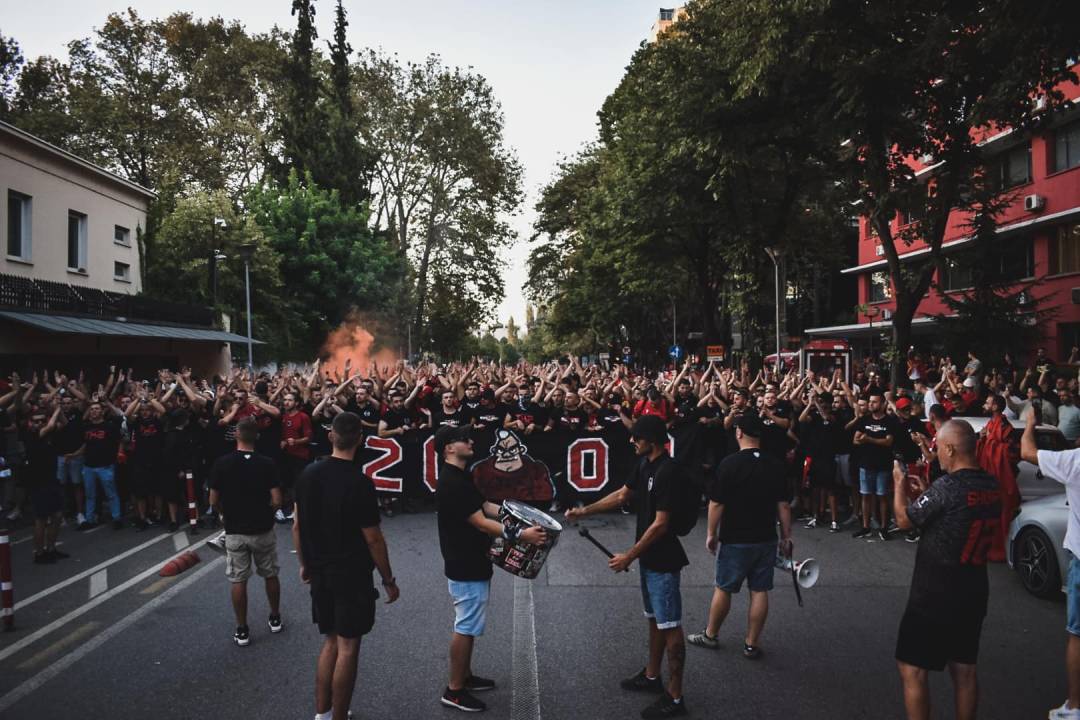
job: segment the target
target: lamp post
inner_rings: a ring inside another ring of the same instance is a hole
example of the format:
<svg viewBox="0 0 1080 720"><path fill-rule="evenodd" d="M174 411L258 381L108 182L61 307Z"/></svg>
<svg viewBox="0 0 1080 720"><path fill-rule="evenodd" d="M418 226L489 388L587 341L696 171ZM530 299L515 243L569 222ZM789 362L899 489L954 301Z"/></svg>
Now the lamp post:
<svg viewBox="0 0 1080 720"><path fill-rule="evenodd" d="M778 376L781 368L781 330L780 325L781 319L780 304L781 300L780 283L780 262L783 252L781 248L775 247L765 247L764 249L774 264L775 276L775 331L776 353L776 363L775 368Z"/></svg>
<svg viewBox="0 0 1080 720"><path fill-rule="evenodd" d="M248 368L249 373L253 373L253 354L252 331L251 299L250 292L250 262L254 254L256 247L254 243L244 243L239 248L239 253L244 262L245 276L245 284L247 327Z"/></svg>
<svg viewBox="0 0 1080 720"><path fill-rule="evenodd" d="M218 282L217 262L228 258L218 248L216 235L218 226L223 228L227 227L226 219L215 217L212 223L211 247L208 266L209 272L210 290L212 305L216 313L217 304Z"/></svg>

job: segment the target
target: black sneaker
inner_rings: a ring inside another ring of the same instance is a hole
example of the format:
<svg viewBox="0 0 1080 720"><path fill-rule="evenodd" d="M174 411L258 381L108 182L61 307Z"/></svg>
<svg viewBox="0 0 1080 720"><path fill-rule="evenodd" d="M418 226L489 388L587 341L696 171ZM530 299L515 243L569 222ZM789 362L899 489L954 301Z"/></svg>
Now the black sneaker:
<svg viewBox="0 0 1080 720"><path fill-rule="evenodd" d="M137 519L134 524L135 530L138 532L144 532L150 528L151 524L148 520L144 519Z"/></svg>
<svg viewBox="0 0 1080 720"><path fill-rule="evenodd" d="M468 678L465 682L465 689L470 692L481 692L494 690L496 686L495 681L477 676L473 675Z"/></svg>
<svg viewBox="0 0 1080 720"><path fill-rule="evenodd" d="M78 525L76 529L79 531L86 531L97 527L97 523L90 521L84 521Z"/></svg>
<svg viewBox="0 0 1080 720"><path fill-rule="evenodd" d="M915 543L919 542L920 536L919 532L916 530L912 530L905 536L905 541L909 543Z"/></svg>
<svg viewBox="0 0 1080 720"><path fill-rule="evenodd" d="M273 633L279 633L284 629L280 615L270 615L268 621L269 630Z"/></svg>
<svg viewBox="0 0 1080 720"><path fill-rule="evenodd" d="M887 541L890 539L889 535L887 531L883 529L878 529L877 534L878 538L882 541Z"/></svg>
<svg viewBox="0 0 1080 720"><path fill-rule="evenodd" d="M688 714L684 699L677 702L665 691L662 696L641 712L641 717L647 720L683 716Z"/></svg>
<svg viewBox="0 0 1080 720"><path fill-rule="evenodd" d="M487 709L486 704L476 698L466 689L452 690L447 687L440 699L441 703L446 706L455 708L465 712L481 712Z"/></svg>
<svg viewBox="0 0 1080 720"><path fill-rule="evenodd" d="M178 523L172 520L168 525L168 533L174 533L178 531L179 527Z"/></svg>
<svg viewBox="0 0 1080 720"><path fill-rule="evenodd" d="M53 550L45 551L56 560L69 559L70 555L66 553L55 548L51 549Z"/></svg>
<svg viewBox="0 0 1080 720"><path fill-rule="evenodd" d="M872 531L869 527L863 527L852 534L852 537L857 539L866 537L870 536Z"/></svg>
<svg viewBox="0 0 1080 720"><path fill-rule="evenodd" d="M625 690L637 692L648 692L659 693L664 691L660 676L651 679L646 676L646 671L644 668L638 673L620 682L620 687Z"/></svg>
<svg viewBox="0 0 1080 720"><path fill-rule="evenodd" d="M56 562L56 558L51 553L42 551L34 553L33 560L33 564L52 564Z"/></svg>
<svg viewBox="0 0 1080 720"><path fill-rule="evenodd" d="M760 658L762 654L762 651L759 646L754 646L744 643L743 656L748 659L752 660L756 660Z"/></svg>
<svg viewBox="0 0 1080 720"><path fill-rule="evenodd" d="M250 640L249 628L245 625L237 627L233 637L234 642L239 646L246 646L249 644Z"/></svg>

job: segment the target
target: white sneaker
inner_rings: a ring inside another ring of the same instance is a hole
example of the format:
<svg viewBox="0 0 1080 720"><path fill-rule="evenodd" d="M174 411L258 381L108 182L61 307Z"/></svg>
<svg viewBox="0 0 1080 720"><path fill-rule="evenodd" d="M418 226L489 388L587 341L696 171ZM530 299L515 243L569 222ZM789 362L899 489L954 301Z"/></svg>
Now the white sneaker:
<svg viewBox="0 0 1080 720"><path fill-rule="evenodd" d="M8 520L13 521L19 520L21 518L21 514L20 509L16 508L8 513L6 517Z"/></svg>
<svg viewBox="0 0 1080 720"><path fill-rule="evenodd" d="M86 522L86 519L83 513L79 512L77 515L76 521L76 525L80 525Z"/></svg>
<svg viewBox="0 0 1080 720"><path fill-rule="evenodd" d="M278 523L283 523L287 522L286 518L282 510L278 509L275 513L275 521Z"/></svg>
<svg viewBox="0 0 1080 720"><path fill-rule="evenodd" d="M1067 699L1063 705L1050 711L1048 716L1049 720L1080 720L1080 708L1069 708Z"/></svg>
<svg viewBox="0 0 1080 720"><path fill-rule="evenodd" d="M225 533L221 533L217 537L207 541L206 546L213 551L225 554L226 552L225 537Z"/></svg>

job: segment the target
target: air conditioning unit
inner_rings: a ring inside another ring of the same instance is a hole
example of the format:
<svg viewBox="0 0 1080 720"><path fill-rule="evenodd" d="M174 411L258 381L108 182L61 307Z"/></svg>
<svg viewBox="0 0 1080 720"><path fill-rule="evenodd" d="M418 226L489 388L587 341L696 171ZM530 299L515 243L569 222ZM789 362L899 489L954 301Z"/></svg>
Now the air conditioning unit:
<svg viewBox="0 0 1080 720"><path fill-rule="evenodd" d="M1048 107L1048 98L1045 96L1039 96L1034 100L1033 107L1033 112L1040 112L1045 111Z"/></svg>
<svg viewBox="0 0 1080 720"><path fill-rule="evenodd" d="M1073 304L1080 305L1080 287L1076 287L1071 289L1071 300Z"/></svg>
<svg viewBox="0 0 1080 720"><path fill-rule="evenodd" d="M1039 211L1043 209L1045 205L1045 199L1043 196L1036 194L1032 194L1024 197L1024 207L1026 211L1031 212Z"/></svg>
<svg viewBox="0 0 1080 720"><path fill-rule="evenodd" d="M875 255L879 257L883 256L884 254L884 250L882 245L876 245L875 248Z"/></svg>

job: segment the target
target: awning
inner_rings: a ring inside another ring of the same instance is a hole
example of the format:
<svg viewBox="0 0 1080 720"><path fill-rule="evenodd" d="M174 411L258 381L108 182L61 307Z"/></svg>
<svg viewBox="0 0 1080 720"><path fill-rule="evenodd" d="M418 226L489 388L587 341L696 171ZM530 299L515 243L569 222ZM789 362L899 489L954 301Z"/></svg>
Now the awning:
<svg viewBox="0 0 1080 720"><path fill-rule="evenodd" d="M821 336L833 336L844 339L859 337L867 337L875 333L891 330L892 326L892 320L882 320L872 323L863 323L806 329L803 334ZM929 329L939 321L936 317L919 317L912 320L912 330Z"/></svg>
<svg viewBox="0 0 1080 720"><path fill-rule="evenodd" d="M200 328L101 319L37 313L9 310L0 310L0 318L26 325L48 333L134 337L185 341L234 343L245 344L248 338L230 332L209 328ZM259 341L252 340L253 344L263 344Z"/></svg>

